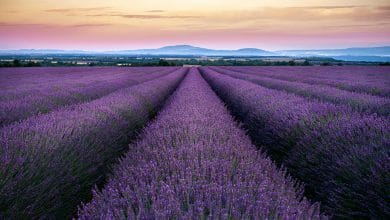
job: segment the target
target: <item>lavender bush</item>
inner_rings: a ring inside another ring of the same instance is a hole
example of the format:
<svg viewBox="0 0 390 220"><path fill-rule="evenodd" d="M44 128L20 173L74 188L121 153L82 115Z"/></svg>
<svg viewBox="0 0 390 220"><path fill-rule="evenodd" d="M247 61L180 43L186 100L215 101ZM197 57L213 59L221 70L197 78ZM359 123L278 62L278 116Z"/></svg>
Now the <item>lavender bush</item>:
<svg viewBox="0 0 390 220"><path fill-rule="evenodd" d="M192 69L179 88L170 99L155 121L144 130L139 141L130 146L130 150L117 166L111 179L102 191L95 190L93 199L90 203L83 205L79 212L79 219L200 219L204 218L217 219L317 219L326 217L319 214L317 205L310 205L306 199L302 198L301 187L296 187L296 183L282 171L278 170L275 165L253 146L249 139L237 125L222 103L199 74L196 69Z"/></svg>
<svg viewBox="0 0 390 220"><path fill-rule="evenodd" d="M381 96L390 98L390 67L366 66L322 67L299 67L295 66L293 67L223 67L226 69L246 73L254 74L260 76L264 76L283 80L301 82L317 85L325 85L349 91Z"/></svg>
<svg viewBox="0 0 390 220"><path fill-rule="evenodd" d="M292 82L253 75L245 74L240 74L240 73L214 67L211 69L233 77L246 80L268 88L286 91L306 97L332 103L346 105L357 111L362 112L375 113L386 116L390 115L390 99L388 98L372 96L372 95L356 93L342 90L326 86L317 85L313 85L297 82Z"/></svg>
<svg viewBox="0 0 390 220"><path fill-rule="evenodd" d="M254 84L217 73L208 68L202 68L202 73L215 90L231 108L232 112L242 120L256 144L265 147L267 151L276 161L285 165L292 174L306 183L307 195L322 202L324 210L336 217L359 218L385 218L389 216L388 187L390 173L389 164L389 156L390 136L389 119L372 115L360 114L341 106L308 100L298 96L284 92L265 88Z"/></svg>
<svg viewBox="0 0 390 220"><path fill-rule="evenodd" d="M28 68L31 76L25 78L29 78L34 82L27 83L23 83L23 78L14 77L10 79L6 79L7 77L6 72L0 75L2 79L4 78L8 81L6 89L1 90L2 100L0 103L0 127L19 120L24 119L37 114L46 113L64 106L92 100L101 97L121 88L140 83L165 75L173 70L160 68L152 69L139 69L131 71L124 69L120 71L114 68L103 68L89 69L85 72L77 72L76 74L68 73L60 74L60 77L55 77L48 74L39 75L34 68ZM11 84L17 84L20 82L20 86L16 88ZM57 71L61 72L61 68L53 68ZM51 73L53 67L46 70ZM47 76L47 79L42 78ZM19 74L23 76L26 74Z"/></svg>
<svg viewBox="0 0 390 220"><path fill-rule="evenodd" d="M70 86L78 87L107 80L114 79L126 75L139 75L147 72L151 73L163 70L172 71L177 70L179 67L135 67L129 68L107 67L49 67L39 68L35 67L33 68L0 68L0 75L1 79L0 84L1 88L0 93L0 101L7 100L21 97L39 91L41 88L48 89L44 87L52 87L54 92L57 87Z"/></svg>
<svg viewBox="0 0 390 220"><path fill-rule="evenodd" d="M86 67L60 67L50 68L52 67L38 68L4 68L0 69L0 75L1 79L0 84L1 88L0 93L0 101L10 100L22 98L34 94L39 93L44 96L46 92L55 92L60 89L69 87L72 88L83 87L88 85L119 78L126 76L139 75L148 72L152 72L156 70L156 68L128 68L106 67L92 67L94 68Z"/></svg>
<svg viewBox="0 0 390 220"><path fill-rule="evenodd" d="M90 198L90 190L93 185L102 183L111 163L125 150L127 145L138 129L144 125L162 103L176 87L185 74L187 69L183 68L164 77L127 88L122 89L91 102L72 106L45 115L35 116L24 121L7 126L0 129L0 218L10 218L14 219L27 218L69 218L75 211L80 201Z"/></svg>
<svg viewBox="0 0 390 220"><path fill-rule="evenodd" d="M390 216L389 196L390 170L390 152L389 148L390 144L390 124L388 120L376 118L375 116L366 116L360 117L353 114L342 115L335 120L330 120L322 124L304 135L296 145L291 153L286 160L286 164L297 178L309 180L306 189L307 193L315 195L318 200L323 201L323 205L325 209L336 210L339 217L348 218L361 218L384 219Z"/></svg>

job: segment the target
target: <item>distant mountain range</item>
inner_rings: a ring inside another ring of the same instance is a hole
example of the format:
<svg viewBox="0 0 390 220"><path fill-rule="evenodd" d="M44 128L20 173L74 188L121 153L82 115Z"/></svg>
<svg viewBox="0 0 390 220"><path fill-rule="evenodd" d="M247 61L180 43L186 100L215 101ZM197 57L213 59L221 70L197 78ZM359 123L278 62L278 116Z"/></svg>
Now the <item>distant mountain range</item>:
<svg viewBox="0 0 390 220"><path fill-rule="evenodd" d="M372 47L356 48L334 49L312 50L288 50L274 51L282 56L305 57L331 57L335 59L343 60L348 61L367 61L386 62L390 62L390 46L386 46L382 47Z"/></svg>
<svg viewBox="0 0 390 220"><path fill-rule="evenodd" d="M174 46L168 46L156 49L148 49L132 50L112 51L108 51L108 53L132 54L137 55L190 55L211 56L275 56L276 54L272 52L254 48L245 48L237 50L217 50L198 47L187 45L176 45Z"/></svg>
<svg viewBox="0 0 390 220"><path fill-rule="evenodd" d="M187 55L196 56L277 56L300 57L329 57L342 60L351 61L369 61L390 62L390 46L378 47L351 48L339 49L292 50L267 51L255 48L246 48L235 50L218 50L199 47L195 47L190 45L176 45L174 46L168 46L155 49L124 50L98 52L78 50L57 50L53 49L47 50L23 49L19 50L0 50L0 54L5 55L39 54L108 54L131 55L165 55L163 56L172 55L178 55L183 56Z"/></svg>

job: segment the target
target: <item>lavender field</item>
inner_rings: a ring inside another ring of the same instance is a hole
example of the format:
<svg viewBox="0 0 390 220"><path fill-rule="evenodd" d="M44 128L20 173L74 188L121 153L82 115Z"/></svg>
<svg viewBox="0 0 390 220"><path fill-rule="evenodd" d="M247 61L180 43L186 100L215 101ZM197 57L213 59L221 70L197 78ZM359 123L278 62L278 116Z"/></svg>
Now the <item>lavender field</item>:
<svg viewBox="0 0 390 220"><path fill-rule="evenodd" d="M377 66L309 67L255 67L212 66L208 67L126 67L0 68L0 219L267 219L389 219L390 213L390 68Z"/></svg>

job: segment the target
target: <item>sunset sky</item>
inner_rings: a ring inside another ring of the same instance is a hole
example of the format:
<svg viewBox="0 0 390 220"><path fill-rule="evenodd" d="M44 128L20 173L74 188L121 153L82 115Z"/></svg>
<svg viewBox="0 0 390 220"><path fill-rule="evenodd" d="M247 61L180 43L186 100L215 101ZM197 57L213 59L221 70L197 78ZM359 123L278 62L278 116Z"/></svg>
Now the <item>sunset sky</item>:
<svg viewBox="0 0 390 220"><path fill-rule="evenodd" d="M41 48L99 50L154 48L168 45L187 44L218 49L234 49L248 47L255 47L270 50L287 49L335 48L362 46L377 46L390 45L390 0L331 0L327 1L323 0L312 1L304 0L168 0L161 1L155 0L41 0L0 0L0 49Z"/></svg>

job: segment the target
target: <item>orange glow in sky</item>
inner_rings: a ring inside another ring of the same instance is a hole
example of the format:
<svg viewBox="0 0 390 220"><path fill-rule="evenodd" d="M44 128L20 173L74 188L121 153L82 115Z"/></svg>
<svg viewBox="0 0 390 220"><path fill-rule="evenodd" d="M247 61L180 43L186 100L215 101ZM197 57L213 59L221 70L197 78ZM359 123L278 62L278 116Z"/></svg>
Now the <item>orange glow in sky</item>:
<svg viewBox="0 0 390 220"><path fill-rule="evenodd" d="M179 44L189 44L218 49L233 49L247 47L254 47L271 50L282 49L337 48L361 46L381 46L390 44L390 2L386 0L373 0L369 1L355 0L319 0L315 1L301 0L193 0L167 0L161 1L153 0L105 0L0 0L0 49L41 48L103 50L150 48Z"/></svg>

